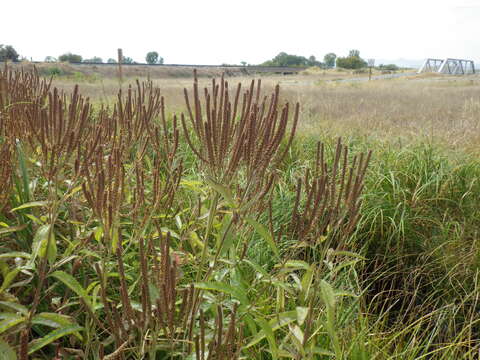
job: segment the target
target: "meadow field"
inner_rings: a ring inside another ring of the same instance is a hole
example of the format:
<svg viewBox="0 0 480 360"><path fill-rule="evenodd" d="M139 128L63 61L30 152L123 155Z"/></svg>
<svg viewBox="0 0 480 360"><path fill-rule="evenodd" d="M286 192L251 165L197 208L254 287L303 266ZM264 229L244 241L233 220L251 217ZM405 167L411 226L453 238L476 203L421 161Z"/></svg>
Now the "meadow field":
<svg viewBox="0 0 480 360"><path fill-rule="evenodd" d="M0 359L197 359L313 359L478 359L480 354L480 231L480 77L414 75L390 80L354 81L365 74L318 72L287 76L263 75L258 78L239 76L211 79L215 75L126 77L120 85L116 77L73 72L48 78L30 71L18 72L5 68L0 73Z"/></svg>

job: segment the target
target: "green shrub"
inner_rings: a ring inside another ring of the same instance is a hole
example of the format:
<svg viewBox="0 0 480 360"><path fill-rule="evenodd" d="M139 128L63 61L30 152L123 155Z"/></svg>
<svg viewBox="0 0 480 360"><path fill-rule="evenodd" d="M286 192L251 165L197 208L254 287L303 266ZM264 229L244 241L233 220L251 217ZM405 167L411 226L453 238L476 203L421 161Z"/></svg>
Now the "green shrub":
<svg viewBox="0 0 480 360"><path fill-rule="evenodd" d="M78 63L82 62L82 57L81 55L73 54L69 52L70 53L66 53L59 56L58 59L61 62Z"/></svg>
<svg viewBox="0 0 480 360"><path fill-rule="evenodd" d="M338 68L351 69L359 69L367 66L367 63L363 59L358 56L350 56L348 57L341 57L337 58L336 65Z"/></svg>
<svg viewBox="0 0 480 360"><path fill-rule="evenodd" d="M40 70L40 74L46 76L50 77L53 76L60 76L65 75L65 71L61 68L57 66L53 66L51 67L43 68Z"/></svg>
<svg viewBox="0 0 480 360"><path fill-rule="evenodd" d="M378 67L379 70L396 71L398 71L400 69L397 65L393 64L389 64L383 65L385 64L380 64Z"/></svg>

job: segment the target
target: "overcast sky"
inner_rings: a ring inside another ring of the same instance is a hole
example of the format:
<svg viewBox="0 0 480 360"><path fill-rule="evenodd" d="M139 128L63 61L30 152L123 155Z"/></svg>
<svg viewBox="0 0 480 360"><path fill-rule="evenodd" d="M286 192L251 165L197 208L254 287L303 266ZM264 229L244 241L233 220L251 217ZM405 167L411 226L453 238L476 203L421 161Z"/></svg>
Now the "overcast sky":
<svg viewBox="0 0 480 360"><path fill-rule="evenodd" d="M132 57L135 61L144 62L146 52L155 50L169 63L215 64L248 62L254 64L270 59L281 51L306 56L315 55L319 60L329 51L343 56L351 49L359 49L363 58L399 59L422 59L426 57L453 57L480 60L480 0L328 0L277 0L273 1L257 0L156 0L133 0L127 1L93 0L31 0L15 1L1 0L0 43L13 45L21 55L38 60L68 52L81 54L85 58L100 56L105 60L110 57L116 58L116 48L123 48L124 55Z"/></svg>

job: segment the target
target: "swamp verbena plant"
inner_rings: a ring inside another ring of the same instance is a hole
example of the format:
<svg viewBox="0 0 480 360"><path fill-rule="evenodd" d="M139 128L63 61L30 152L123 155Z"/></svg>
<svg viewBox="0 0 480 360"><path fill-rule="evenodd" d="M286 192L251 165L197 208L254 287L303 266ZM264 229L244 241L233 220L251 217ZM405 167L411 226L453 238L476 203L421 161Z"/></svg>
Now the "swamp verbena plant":
<svg viewBox="0 0 480 360"><path fill-rule="evenodd" d="M299 119L299 105L281 104L278 85L270 96L263 95L260 81L252 83L243 93L240 83L231 95L228 82L223 78L202 91L195 73L193 96L185 89L186 111L179 116L168 114L160 90L147 81L120 92L113 108L89 102L76 86L71 94L61 92L35 73L4 70L0 73L0 226L0 268L2 280L0 290L0 348L9 359L46 358L131 359L214 359L267 358L316 359L323 355L341 358L346 350L339 336L348 317L339 321L338 311L345 306L353 317L359 311L356 299L359 289L349 274L359 259L348 251L348 239L357 224L364 179L371 153L351 157L339 139L332 161L321 143L313 165L297 175L299 182L290 184L296 197L287 210L292 220L276 225L271 213L283 167L288 157ZM262 243L273 262L263 265L247 255L252 243ZM186 170L184 158L194 159Z"/></svg>

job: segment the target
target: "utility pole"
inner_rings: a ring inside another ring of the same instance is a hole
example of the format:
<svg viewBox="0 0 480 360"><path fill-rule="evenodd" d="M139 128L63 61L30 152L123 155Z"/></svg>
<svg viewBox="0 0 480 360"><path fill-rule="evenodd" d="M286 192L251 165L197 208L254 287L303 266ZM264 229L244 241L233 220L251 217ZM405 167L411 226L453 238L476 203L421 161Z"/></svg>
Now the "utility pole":
<svg viewBox="0 0 480 360"><path fill-rule="evenodd" d="M122 72L123 54L123 53L121 48L119 48L118 51L118 73L120 85L122 84L122 77L123 79Z"/></svg>
<svg viewBox="0 0 480 360"><path fill-rule="evenodd" d="M368 59L369 75L369 81L371 80L372 74L372 68L373 68L375 63L375 59Z"/></svg>

